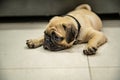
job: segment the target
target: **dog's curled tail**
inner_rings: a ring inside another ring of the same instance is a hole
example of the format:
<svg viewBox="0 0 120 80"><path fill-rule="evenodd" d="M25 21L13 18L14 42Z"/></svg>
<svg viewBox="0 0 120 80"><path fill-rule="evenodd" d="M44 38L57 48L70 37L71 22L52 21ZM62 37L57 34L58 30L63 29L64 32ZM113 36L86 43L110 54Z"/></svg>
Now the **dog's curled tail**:
<svg viewBox="0 0 120 80"><path fill-rule="evenodd" d="M83 4L79 6L75 9L86 9L90 11L91 11L91 9L90 5L86 4Z"/></svg>

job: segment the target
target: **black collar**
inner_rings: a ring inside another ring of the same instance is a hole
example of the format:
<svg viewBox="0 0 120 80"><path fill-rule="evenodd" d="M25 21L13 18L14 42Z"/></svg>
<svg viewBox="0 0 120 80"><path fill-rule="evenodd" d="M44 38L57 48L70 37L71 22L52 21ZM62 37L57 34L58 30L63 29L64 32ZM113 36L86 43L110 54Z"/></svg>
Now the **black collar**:
<svg viewBox="0 0 120 80"><path fill-rule="evenodd" d="M74 17L70 15L65 15L71 17L72 18L76 21L78 29L78 33L76 37L77 38L79 34L81 26L78 20Z"/></svg>

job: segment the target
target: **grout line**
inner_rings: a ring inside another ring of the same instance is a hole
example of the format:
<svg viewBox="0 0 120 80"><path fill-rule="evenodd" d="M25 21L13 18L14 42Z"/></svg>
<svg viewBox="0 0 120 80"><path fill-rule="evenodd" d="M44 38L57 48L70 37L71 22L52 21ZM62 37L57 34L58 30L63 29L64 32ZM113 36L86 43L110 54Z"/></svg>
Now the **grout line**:
<svg viewBox="0 0 120 80"><path fill-rule="evenodd" d="M91 68L120 68L120 66L91 66Z"/></svg>
<svg viewBox="0 0 120 80"><path fill-rule="evenodd" d="M92 80L92 76L91 69L88 56L87 55L88 66L89 72L90 80Z"/></svg>
<svg viewBox="0 0 120 80"><path fill-rule="evenodd" d="M22 68L19 67L17 68L0 68L0 70L24 70L37 69L75 69L88 68L86 67L22 67L24 68L20 67Z"/></svg>

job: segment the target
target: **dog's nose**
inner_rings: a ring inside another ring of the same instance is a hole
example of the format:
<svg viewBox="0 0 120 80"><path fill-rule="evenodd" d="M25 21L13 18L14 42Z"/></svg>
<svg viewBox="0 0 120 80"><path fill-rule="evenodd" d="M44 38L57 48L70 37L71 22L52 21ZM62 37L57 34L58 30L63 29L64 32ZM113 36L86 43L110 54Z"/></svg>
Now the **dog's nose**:
<svg viewBox="0 0 120 80"><path fill-rule="evenodd" d="M45 45L44 44L44 49L48 49L49 48Z"/></svg>
<svg viewBox="0 0 120 80"><path fill-rule="evenodd" d="M48 49L47 45L46 47L45 45L44 49Z"/></svg>

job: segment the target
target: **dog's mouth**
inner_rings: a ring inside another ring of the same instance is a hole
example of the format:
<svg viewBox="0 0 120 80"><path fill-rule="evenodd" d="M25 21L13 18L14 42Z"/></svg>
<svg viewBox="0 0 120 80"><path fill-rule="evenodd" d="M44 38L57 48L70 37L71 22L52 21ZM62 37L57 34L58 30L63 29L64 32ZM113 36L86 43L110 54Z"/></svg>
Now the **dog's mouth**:
<svg viewBox="0 0 120 80"><path fill-rule="evenodd" d="M66 49L64 48L66 47L60 46L62 45L57 45L53 43L50 41L47 43L46 44L46 40L44 44L43 43L43 48L49 50L54 51L58 51Z"/></svg>
<svg viewBox="0 0 120 80"><path fill-rule="evenodd" d="M61 46L57 46L53 44L43 44L43 48L51 51L59 51L65 49L65 48Z"/></svg>
<svg viewBox="0 0 120 80"><path fill-rule="evenodd" d="M65 46L57 44L58 43L54 42L50 36L46 35L44 39L43 48L49 50L54 51L58 51L66 49Z"/></svg>

